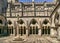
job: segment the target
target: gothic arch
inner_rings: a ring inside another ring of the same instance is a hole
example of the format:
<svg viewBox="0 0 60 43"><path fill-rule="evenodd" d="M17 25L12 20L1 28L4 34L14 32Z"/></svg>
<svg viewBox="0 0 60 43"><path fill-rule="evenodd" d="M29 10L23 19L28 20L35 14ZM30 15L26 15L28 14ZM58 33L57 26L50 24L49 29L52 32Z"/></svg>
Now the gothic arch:
<svg viewBox="0 0 60 43"><path fill-rule="evenodd" d="M27 25L23 19L19 19L21 20L17 21L18 24L23 27L25 26L27 29Z"/></svg>
<svg viewBox="0 0 60 43"><path fill-rule="evenodd" d="M8 24L11 25L12 23L12 21L8 20Z"/></svg>
<svg viewBox="0 0 60 43"><path fill-rule="evenodd" d="M47 24L51 22L47 19L44 19L42 23L43 24L47 25Z"/></svg>
<svg viewBox="0 0 60 43"><path fill-rule="evenodd" d="M16 21L20 24L23 24L25 22L21 19L18 21Z"/></svg>
<svg viewBox="0 0 60 43"><path fill-rule="evenodd" d="M38 28L39 30L38 25L38 24L37 20L33 19L30 21L29 33L30 34L38 34ZM32 31L33 31L33 32L32 33Z"/></svg>
<svg viewBox="0 0 60 43"><path fill-rule="evenodd" d="M38 23L37 20L33 19L30 21L30 24L36 25L34 24Z"/></svg>
<svg viewBox="0 0 60 43"><path fill-rule="evenodd" d="M19 34L21 34L21 36L25 34L26 34L26 28L27 30L25 23L23 19L19 19L21 20L17 21L19 25Z"/></svg>
<svg viewBox="0 0 60 43"><path fill-rule="evenodd" d="M46 34L49 35L50 35L50 21L48 19L44 19L42 23L42 29L40 30L43 32L41 32L43 36L45 34L46 36Z"/></svg>

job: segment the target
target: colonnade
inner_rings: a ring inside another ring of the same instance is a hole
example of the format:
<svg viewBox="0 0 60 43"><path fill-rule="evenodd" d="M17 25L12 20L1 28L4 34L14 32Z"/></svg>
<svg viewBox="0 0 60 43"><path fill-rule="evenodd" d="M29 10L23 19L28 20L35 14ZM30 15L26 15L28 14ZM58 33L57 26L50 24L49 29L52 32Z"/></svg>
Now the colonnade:
<svg viewBox="0 0 60 43"><path fill-rule="evenodd" d="M50 35L50 27L49 26L45 26L42 28L38 28L38 26L33 26L28 29L24 26L20 26L19 28L15 29L14 28L10 29L9 30L8 32L12 35L16 36L21 35L19 36L27 35L25 36L32 35L40 35L38 36L45 35Z"/></svg>

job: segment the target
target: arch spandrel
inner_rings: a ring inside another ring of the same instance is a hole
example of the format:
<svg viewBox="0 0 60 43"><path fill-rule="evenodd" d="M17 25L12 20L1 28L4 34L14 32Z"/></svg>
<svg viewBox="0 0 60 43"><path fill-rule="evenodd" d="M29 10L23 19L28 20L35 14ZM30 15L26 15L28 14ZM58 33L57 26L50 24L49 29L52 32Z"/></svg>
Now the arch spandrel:
<svg viewBox="0 0 60 43"><path fill-rule="evenodd" d="M31 26L29 27L34 27L38 26L39 30L41 26L40 25L37 20L33 19L32 18L32 20L31 20L29 25ZM33 24L33 20L36 22L34 23L36 24ZM32 23L31 24L31 22L32 22Z"/></svg>
<svg viewBox="0 0 60 43"><path fill-rule="evenodd" d="M20 22L24 22L23 23L19 23L20 28L21 26L24 27L28 28L27 27L26 22L22 19L21 19L18 21L23 20Z"/></svg>

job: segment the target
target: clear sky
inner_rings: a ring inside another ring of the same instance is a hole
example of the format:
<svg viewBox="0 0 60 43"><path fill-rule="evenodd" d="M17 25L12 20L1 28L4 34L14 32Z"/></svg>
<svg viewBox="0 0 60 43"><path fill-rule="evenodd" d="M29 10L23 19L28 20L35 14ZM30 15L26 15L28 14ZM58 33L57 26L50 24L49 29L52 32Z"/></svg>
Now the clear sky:
<svg viewBox="0 0 60 43"><path fill-rule="evenodd" d="M42 2L46 1L49 2L53 2L55 0L33 0L36 2ZM19 2L32 2L32 0L19 0Z"/></svg>

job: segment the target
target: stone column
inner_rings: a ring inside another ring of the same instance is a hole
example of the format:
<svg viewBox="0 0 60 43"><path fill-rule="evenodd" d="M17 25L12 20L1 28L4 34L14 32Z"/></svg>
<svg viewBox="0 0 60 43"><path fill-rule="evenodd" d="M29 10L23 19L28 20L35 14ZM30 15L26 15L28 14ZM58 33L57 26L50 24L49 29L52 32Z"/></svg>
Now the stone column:
<svg viewBox="0 0 60 43"><path fill-rule="evenodd" d="M55 22L54 24L55 19L54 21L55 16L52 16L52 20L51 24L52 22L51 27L55 27Z"/></svg>
<svg viewBox="0 0 60 43"><path fill-rule="evenodd" d="M50 35L52 37L54 37L54 26L55 28L54 19L55 15L53 15L52 18L51 26Z"/></svg>
<svg viewBox="0 0 60 43"><path fill-rule="evenodd" d="M36 33L36 25L34 29L35 29L34 32L35 30L35 35Z"/></svg>
<svg viewBox="0 0 60 43"><path fill-rule="evenodd" d="M48 27L47 25L47 31L46 29L47 32L47 36L48 34Z"/></svg>
<svg viewBox="0 0 60 43"><path fill-rule="evenodd" d="M15 27L13 30L13 36L15 36Z"/></svg>
<svg viewBox="0 0 60 43"><path fill-rule="evenodd" d="M57 39L60 40L60 26L57 31L57 36L58 34Z"/></svg>
<svg viewBox="0 0 60 43"><path fill-rule="evenodd" d="M9 35L12 35L12 28L11 30L11 34Z"/></svg>
<svg viewBox="0 0 60 43"><path fill-rule="evenodd" d="M38 34L40 37L41 35L41 29L39 29Z"/></svg>
<svg viewBox="0 0 60 43"><path fill-rule="evenodd" d="M29 33L27 28L26 31L26 36L28 36L28 32Z"/></svg>
<svg viewBox="0 0 60 43"><path fill-rule="evenodd" d="M19 29L17 25L17 36L19 35L19 30L18 29Z"/></svg>
<svg viewBox="0 0 60 43"><path fill-rule="evenodd" d="M50 36L53 37L54 37L54 29L52 27L50 31Z"/></svg>

